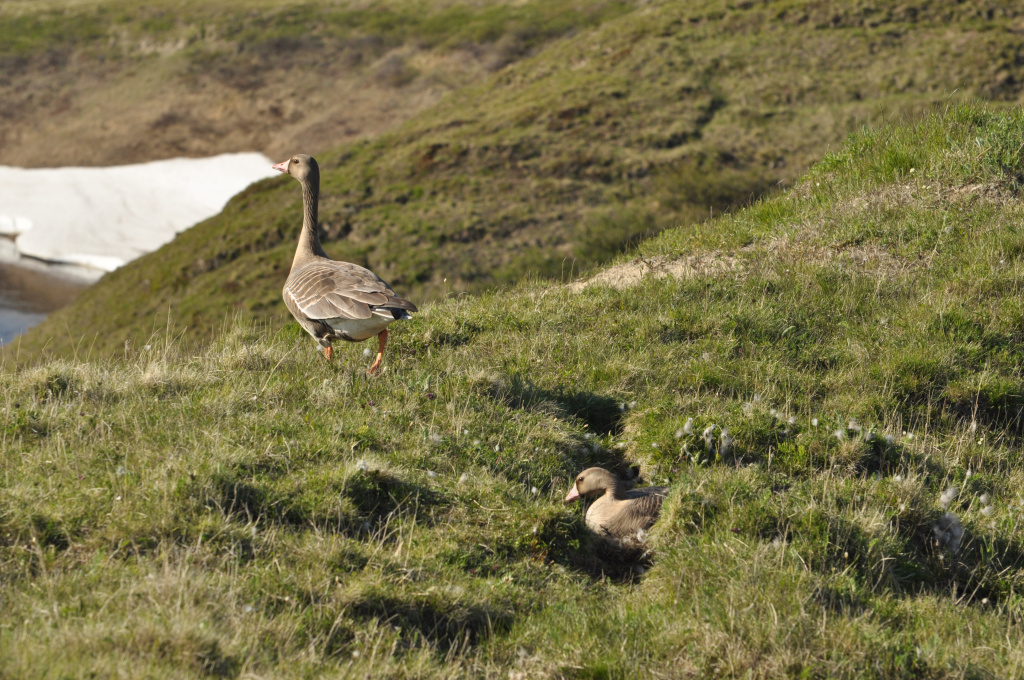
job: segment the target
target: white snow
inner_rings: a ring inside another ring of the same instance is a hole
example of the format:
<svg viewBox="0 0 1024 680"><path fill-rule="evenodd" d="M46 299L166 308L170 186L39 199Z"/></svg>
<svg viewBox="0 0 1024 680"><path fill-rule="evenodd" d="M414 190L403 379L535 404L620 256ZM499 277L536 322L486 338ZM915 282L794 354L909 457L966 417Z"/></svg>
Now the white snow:
<svg viewBox="0 0 1024 680"><path fill-rule="evenodd" d="M255 181L279 174L271 168L272 161L260 153L236 153L201 159L180 158L133 165L96 168L80 167L33 169L0 166L0 235L13 237L19 254L55 263L73 264L108 272L170 241L178 233L220 212L230 198Z"/></svg>

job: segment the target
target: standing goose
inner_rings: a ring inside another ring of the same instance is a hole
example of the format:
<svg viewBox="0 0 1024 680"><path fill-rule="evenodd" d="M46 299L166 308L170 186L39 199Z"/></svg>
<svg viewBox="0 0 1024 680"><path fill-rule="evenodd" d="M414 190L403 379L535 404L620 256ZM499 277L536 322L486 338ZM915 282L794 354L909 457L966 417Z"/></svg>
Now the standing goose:
<svg viewBox="0 0 1024 680"><path fill-rule="evenodd" d="M584 496L598 496L588 508L585 517L586 524L592 530L603 537L620 540L636 537L640 532L649 529L657 519L663 501L668 491L668 487L649 487L627 490L618 478L603 468L593 467L580 472L564 501L569 502Z"/></svg>
<svg viewBox="0 0 1024 680"><path fill-rule="evenodd" d="M272 167L290 175L301 183L304 208L302 229L290 272L283 289L284 302L291 313L304 329L324 347L324 353L329 361L333 356L332 340L359 342L376 335L379 340L379 351L367 373L373 374L379 371L388 334L387 326L397 320L411 319L410 312L418 311L414 304L396 295L392 288L373 272L355 264L330 260L321 246L317 230L320 175L317 162L311 156L300 154Z"/></svg>

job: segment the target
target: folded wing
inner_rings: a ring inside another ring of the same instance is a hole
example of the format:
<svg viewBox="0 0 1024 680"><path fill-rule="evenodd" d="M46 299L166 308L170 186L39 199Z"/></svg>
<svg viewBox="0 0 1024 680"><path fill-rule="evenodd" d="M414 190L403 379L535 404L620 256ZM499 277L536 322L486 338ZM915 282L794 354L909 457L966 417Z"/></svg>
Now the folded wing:
<svg viewBox="0 0 1024 680"><path fill-rule="evenodd" d="M319 260L307 264L291 274L285 290L303 315L311 319L369 319L374 314L400 317L403 312L414 312L418 310L411 302L397 296L388 284L367 269L354 264L327 260Z"/></svg>

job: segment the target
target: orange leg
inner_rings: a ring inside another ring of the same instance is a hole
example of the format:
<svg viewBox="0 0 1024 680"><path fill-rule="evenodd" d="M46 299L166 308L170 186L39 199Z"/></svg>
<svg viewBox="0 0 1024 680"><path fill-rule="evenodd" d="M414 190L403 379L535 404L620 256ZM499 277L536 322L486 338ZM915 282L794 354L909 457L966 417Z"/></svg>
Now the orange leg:
<svg viewBox="0 0 1024 680"><path fill-rule="evenodd" d="M323 351L325 356L328 361L332 360L333 354L333 348L330 346L326 346Z"/></svg>
<svg viewBox="0 0 1024 680"><path fill-rule="evenodd" d="M379 349L374 362L368 370L368 374L374 374L378 372L382 361L384 349L385 347L388 335L388 331L385 329L378 334L379 344Z"/></svg>

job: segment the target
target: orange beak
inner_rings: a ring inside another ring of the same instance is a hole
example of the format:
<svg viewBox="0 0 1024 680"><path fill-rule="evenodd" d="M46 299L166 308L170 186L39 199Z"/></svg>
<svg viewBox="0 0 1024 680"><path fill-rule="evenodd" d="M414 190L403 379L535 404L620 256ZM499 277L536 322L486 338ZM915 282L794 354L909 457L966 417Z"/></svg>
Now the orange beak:
<svg viewBox="0 0 1024 680"><path fill-rule="evenodd" d="M573 501L579 498L580 496L575 483L574 483L566 497L565 502Z"/></svg>
<svg viewBox="0 0 1024 680"><path fill-rule="evenodd" d="M279 171L283 173L288 173L288 167L289 161L285 161L274 165L273 164L272 168Z"/></svg>

